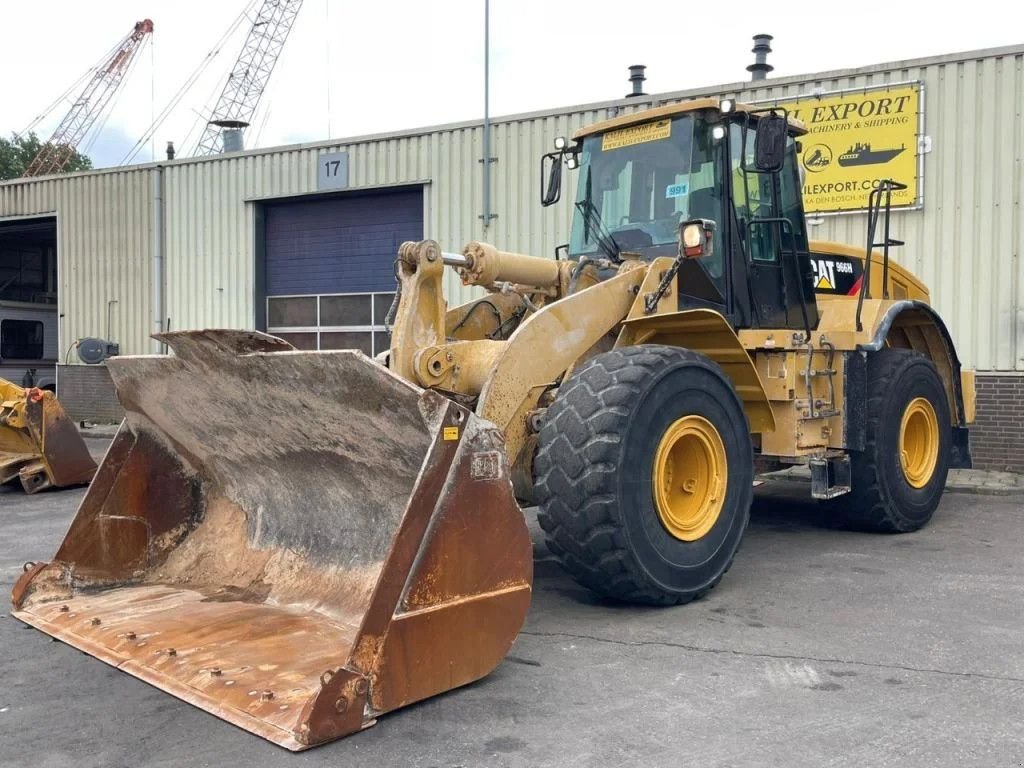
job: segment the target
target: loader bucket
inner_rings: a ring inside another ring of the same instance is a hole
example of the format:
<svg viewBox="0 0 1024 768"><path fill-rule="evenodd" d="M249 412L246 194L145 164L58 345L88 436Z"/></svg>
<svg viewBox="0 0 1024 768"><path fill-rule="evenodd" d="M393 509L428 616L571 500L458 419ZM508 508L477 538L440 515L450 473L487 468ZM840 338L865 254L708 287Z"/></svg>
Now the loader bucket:
<svg viewBox="0 0 1024 768"><path fill-rule="evenodd" d="M72 486L88 483L97 468L74 422L69 419L53 393L36 388L25 389L0 378L0 485L19 480L28 494L50 487Z"/></svg>
<svg viewBox="0 0 1024 768"><path fill-rule="evenodd" d="M301 750L370 727L378 715L484 677L504 658L524 621L531 594L532 550L523 516L514 499L501 434L494 426L436 392L421 390L356 351L298 352L281 340L253 332L197 331L162 335L176 356L129 357L110 360L110 372L127 415L52 563L28 566L13 590L14 617L236 725L292 750Z"/></svg>

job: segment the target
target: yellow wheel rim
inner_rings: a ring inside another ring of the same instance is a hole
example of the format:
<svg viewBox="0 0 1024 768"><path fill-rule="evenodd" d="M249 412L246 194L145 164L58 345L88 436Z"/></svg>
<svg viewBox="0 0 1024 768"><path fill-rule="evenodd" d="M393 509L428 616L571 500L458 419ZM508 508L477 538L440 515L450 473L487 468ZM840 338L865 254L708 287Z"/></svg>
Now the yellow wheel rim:
<svg viewBox="0 0 1024 768"><path fill-rule="evenodd" d="M728 472L725 448L717 429L707 420L700 416L690 415L676 420L663 435L657 449L652 472L652 488L656 510L663 525L672 536L683 541L695 541L706 535L716 523L724 505Z"/></svg>
<svg viewBox="0 0 1024 768"><path fill-rule="evenodd" d="M922 488L930 481L937 465L940 440L938 422L934 408L926 398L917 397L909 403L902 417L899 436L900 461L905 478L912 487Z"/></svg>

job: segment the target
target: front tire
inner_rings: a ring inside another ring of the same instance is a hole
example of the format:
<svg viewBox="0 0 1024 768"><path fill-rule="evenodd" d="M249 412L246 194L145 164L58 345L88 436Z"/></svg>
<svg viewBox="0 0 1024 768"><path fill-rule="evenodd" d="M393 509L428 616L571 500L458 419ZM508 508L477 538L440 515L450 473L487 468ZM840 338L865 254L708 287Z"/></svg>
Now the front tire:
<svg viewBox="0 0 1024 768"><path fill-rule="evenodd" d="M916 531L928 523L938 505L945 487L951 454L950 411L946 391L933 363L921 353L903 349L884 349L868 356L868 378L867 439L864 451L851 452L852 492L837 499L848 526L858 530L894 533Z"/></svg>
<svg viewBox="0 0 1024 768"><path fill-rule="evenodd" d="M718 583L733 561L748 522L752 496L753 467L751 441L743 407L731 383L716 363L696 352L668 346L643 345L597 354L569 378L548 410L540 432L535 467L539 521L546 534L547 547L578 582L600 594L626 602L659 605L685 603L703 596Z"/></svg>

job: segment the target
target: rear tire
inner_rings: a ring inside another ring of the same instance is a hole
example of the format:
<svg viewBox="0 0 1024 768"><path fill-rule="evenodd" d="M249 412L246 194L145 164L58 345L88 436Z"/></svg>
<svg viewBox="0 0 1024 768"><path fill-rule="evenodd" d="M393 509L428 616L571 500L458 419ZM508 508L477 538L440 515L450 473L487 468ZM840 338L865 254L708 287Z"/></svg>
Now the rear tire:
<svg viewBox="0 0 1024 768"><path fill-rule="evenodd" d="M535 465L539 521L546 534L547 547L578 582L597 593L626 602L656 605L682 604L701 597L717 584L731 565L748 523L752 496L753 467L751 441L742 403L721 368L706 356L684 349L655 344L613 350L593 357L568 379L547 411L540 433Z"/></svg>
<svg viewBox="0 0 1024 768"><path fill-rule="evenodd" d="M951 453L950 413L946 391L933 363L921 353L903 349L884 349L868 356L867 437L865 451L851 453L852 491L836 500L847 526L858 530L894 533L916 531L928 523L940 501L946 483Z"/></svg>

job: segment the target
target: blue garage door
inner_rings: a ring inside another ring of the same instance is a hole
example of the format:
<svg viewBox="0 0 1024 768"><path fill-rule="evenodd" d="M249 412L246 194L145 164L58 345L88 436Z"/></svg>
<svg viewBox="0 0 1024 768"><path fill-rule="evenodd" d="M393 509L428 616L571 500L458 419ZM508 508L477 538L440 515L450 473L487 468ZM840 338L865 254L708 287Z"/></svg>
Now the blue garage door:
<svg viewBox="0 0 1024 768"><path fill-rule="evenodd" d="M358 348L369 354L375 354L388 346L383 321L394 295L395 283L393 265L399 245L405 240L420 240L423 236L423 211L422 188L272 205L265 209L265 232L267 319L268 332L283 337L302 349Z"/></svg>

